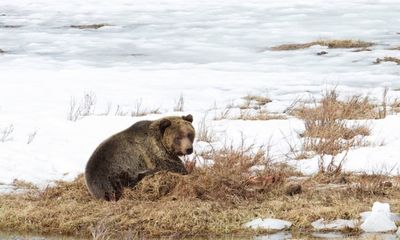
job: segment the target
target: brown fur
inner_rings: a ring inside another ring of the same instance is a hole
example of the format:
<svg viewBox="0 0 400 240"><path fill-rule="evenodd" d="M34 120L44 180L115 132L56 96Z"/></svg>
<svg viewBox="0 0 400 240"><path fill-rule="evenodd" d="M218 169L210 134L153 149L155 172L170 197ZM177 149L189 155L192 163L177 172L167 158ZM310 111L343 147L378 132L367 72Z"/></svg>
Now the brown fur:
<svg viewBox="0 0 400 240"><path fill-rule="evenodd" d="M141 121L136 123L127 129L112 136L99 145L90 158L86 166L85 175L86 184L91 194L96 198L108 200L118 200L122 195L124 187L133 187L142 179L147 175L163 170L184 174L188 173L179 156L191 154L193 150L192 144L194 139L195 132L192 125L193 117L190 115L179 117L168 117L153 121Z"/></svg>

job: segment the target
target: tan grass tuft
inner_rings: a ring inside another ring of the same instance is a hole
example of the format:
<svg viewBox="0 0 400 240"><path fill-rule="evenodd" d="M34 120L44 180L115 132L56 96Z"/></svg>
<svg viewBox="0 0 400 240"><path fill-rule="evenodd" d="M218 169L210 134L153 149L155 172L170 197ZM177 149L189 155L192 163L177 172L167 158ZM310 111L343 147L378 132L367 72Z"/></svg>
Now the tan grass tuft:
<svg viewBox="0 0 400 240"><path fill-rule="evenodd" d="M374 119L381 118L379 111L377 108L377 104L372 103L369 97L363 97L360 95L356 95L352 96L345 100L339 100L339 93L335 90L330 90L325 93L321 99L318 104L314 102L314 106L310 107L303 104L299 102L289 111L289 113L299 118L304 119L310 118L321 119L333 120L340 119Z"/></svg>
<svg viewBox="0 0 400 240"><path fill-rule="evenodd" d="M316 101L313 107L302 105L292 108L291 113L299 118L304 120L305 124L305 131L299 135L303 138L302 145L302 151L295 154L297 159L308 158L316 154L323 155L336 155L351 148L361 146L367 145L363 137L369 135L370 130L366 125L354 124L350 125L346 120L351 119L378 118L379 114L375 109L375 105L372 104L367 97L354 96L345 101L338 100L339 96L335 89L327 92L317 105Z"/></svg>
<svg viewBox="0 0 400 240"><path fill-rule="evenodd" d="M319 41L308 42L310 43L296 44L285 44L277 46L272 47L271 50L278 51L280 51L295 50L308 48L315 45L327 46L329 48L365 48L370 47L374 45L374 43L357 40L317 40Z"/></svg>
<svg viewBox="0 0 400 240"><path fill-rule="evenodd" d="M375 62L373 63L375 64L379 64L383 62L392 62L396 63L400 65L400 58L394 57L384 57L383 59L381 58L377 58Z"/></svg>

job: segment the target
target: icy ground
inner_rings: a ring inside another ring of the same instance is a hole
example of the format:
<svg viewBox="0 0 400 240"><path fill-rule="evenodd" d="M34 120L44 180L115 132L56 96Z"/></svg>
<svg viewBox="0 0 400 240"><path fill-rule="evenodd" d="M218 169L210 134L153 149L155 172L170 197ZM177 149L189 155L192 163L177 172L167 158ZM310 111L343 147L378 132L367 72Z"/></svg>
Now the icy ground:
<svg viewBox="0 0 400 240"><path fill-rule="evenodd" d="M336 85L345 95L366 94L379 99L385 86L392 90L400 88L400 67L393 63L372 64L378 58L387 56L400 57L400 51L387 49L400 46L400 0L358 0L354 1L336 0L217 0L140 0L136 1L126 0L101 1L89 0L14 0L0 2L0 48L5 52L0 54L0 133L5 129L13 129L6 141L0 143L0 182L7 185L17 178L43 185L54 179L72 179L84 170L85 163L94 149L103 139L141 119L154 119L164 115L177 114L172 111L181 94L184 99L184 111L194 115L196 128L205 115L207 124L216 134L220 142L240 141L242 134L250 142L272 145L271 152L276 159L282 158L289 150L288 142L299 143L298 134L305 126L297 119L263 121L213 120L215 112L207 110L216 107L220 109L249 93L265 95L273 100L268 106L269 111L282 112L297 98L319 93L323 90ZM350 151L344 166L345 170L375 172L388 170L393 174L400 173L400 115L370 122L373 132L369 139L373 146ZM355 49L328 49L318 46L298 51L270 51L270 47L281 44L313 41L321 39L350 39L374 42L373 51L351 52ZM75 122L66 120L72 99L79 101L86 92L96 96L96 115L84 118ZM149 110L158 108L163 114L136 118L129 116L114 116L116 111L134 112L139 107ZM304 173L316 172L316 159L296 163ZM68 26L80 24L109 24L100 29L76 29ZM389 98L400 96L399 91L389 91ZM107 106L111 107L110 114L102 116ZM315 54L323 50L329 53L322 56Z"/></svg>

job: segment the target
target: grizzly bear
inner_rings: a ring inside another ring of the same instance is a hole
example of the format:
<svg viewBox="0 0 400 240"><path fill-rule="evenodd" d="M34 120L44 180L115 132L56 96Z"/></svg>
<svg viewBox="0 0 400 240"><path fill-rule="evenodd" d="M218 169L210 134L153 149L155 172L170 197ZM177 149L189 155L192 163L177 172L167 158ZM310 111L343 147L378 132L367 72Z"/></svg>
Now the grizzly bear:
<svg viewBox="0 0 400 240"><path fill-rule="evenodd" d="M165 170L182 174L187 174L187 170L179 157L193 152L193 143L195 135L195 131L192 125L193 119L192 115L179 117L174 116L162 118L154 121L139 121L127 129L112 136L99 145L92 155L87 163L85 171L85 180L89 191L95 198L102 199L109 201L113 200L118 201L122 195L124 187L133 187L142 179L146 176L162 170Z"/></svg>

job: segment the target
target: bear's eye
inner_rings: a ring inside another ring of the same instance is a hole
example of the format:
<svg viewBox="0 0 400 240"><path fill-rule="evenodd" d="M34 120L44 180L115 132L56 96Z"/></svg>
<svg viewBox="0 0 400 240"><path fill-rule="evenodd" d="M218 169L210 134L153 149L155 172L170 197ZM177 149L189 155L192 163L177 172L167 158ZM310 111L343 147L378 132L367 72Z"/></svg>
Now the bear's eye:
<svg viewBox="0 0 400 240"><path fill-rule="evenodd" d="M190 133L186 136L190 139L193 140L194 139L194 135L191 133Z"/></svg>

